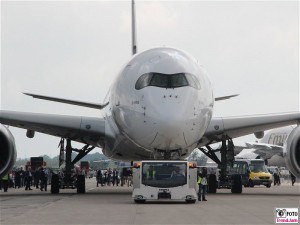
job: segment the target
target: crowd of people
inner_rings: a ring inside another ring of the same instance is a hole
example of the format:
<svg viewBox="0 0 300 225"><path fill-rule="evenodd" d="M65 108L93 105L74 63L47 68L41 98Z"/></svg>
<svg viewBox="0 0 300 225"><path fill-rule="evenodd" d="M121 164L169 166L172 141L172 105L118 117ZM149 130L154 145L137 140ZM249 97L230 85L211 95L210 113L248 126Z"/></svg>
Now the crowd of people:
<svg viewBox="0 0 300 225"><path fill-rule="evenodd" d="M129 186L127 187L132 186L132 170L131 168L113 169L108 168L110 169L101 170L97 170L96 173L96 177L97 187L102 186L102 187L106 185L109 186L113 185L114 186L122 186L126 185Z"/></svg>
<svg viewBox="0 0 300 225"><path fill-rule="evenodd" d="M40 189L40 191L48 191L47 185L51 184L52 171L45 167L41 167L34 169L28 167L25 171L22 167L11 171L0 179L0 190L7 192L9 188L14 188L16 189L25 188L26 192L27 190ZM121 186L127 185L128 187L132 185L132 168L113 169L97 170L95 176L96 176L97 186ZM77 168L72 171L72 176L75 176L79 174L84 175L88 178L88 172L85 170L80 170ZM63 179L64 175L64 171L58 171L59 179Z"/></svg>
<svg viewBox="0 0 300 225"><path fill-rule="evenodd" d="M36 187L34 188L39 189L42 191L47 191L48 179L50 178L49 174L49 170L47 168L41 167L34 170L33 170L29 167L28 166L24 171L22 167L11 171L0 179L0 190L4 189L4 192L8 192L8 188L13 188L17 189L25 187L25 190L32 190L32 187Z"/></svg>
<svg viewBox="0 0 300 225"><path fill-rule="evenodd" d="M47 187L51 182L51 173L48 169L44 167L40 167L34 170L29 167L24 171L22 167L11 171L0 179L0 190L7 192L9 188L25 188L25 190L33 190L32 187L34 187L43 191L47 191ZM132 168L126 168L117 169L116 168L112 169L97 170L95 174L97 187L110 186L132 186L133 184L132 172ZM205 191L207 184L207 172L205 169L198 174L197 182L199 186L198 200L206 201L205 195ZM274 180L274 185L280 185L280 173L273 172L273 176ZM296 180L296 177L290 173L291 180L293 187ZM75 174L83 174L87 175L86 170L73 172ZM63 171L59 172L60 177L63 177ZM148 172L147 176L155 176L149 172ZM174 177L176 174L174 171Z"/></svg>
<svg viewBox="0 0 300 225"><path fill-rule="evenodd" d="M282 177L279 169L274 172L273 173L273 181L275 187L277 185L278 187L281 183L281 179L280 178ZM296 177L290 172L289 172L292 184L293 187L294 185L294 184L296 181Z"/></svg>

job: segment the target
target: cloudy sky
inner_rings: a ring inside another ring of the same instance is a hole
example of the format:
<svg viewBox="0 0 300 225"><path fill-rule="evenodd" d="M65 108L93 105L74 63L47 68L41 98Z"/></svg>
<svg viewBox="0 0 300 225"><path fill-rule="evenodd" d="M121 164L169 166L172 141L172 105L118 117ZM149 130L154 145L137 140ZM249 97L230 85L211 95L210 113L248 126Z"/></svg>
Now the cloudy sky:
<svg viewBox="0 0 300 225"><path fill-rule="evenodd" d="M154 47L169 46L185 50L197 58L209 72L216 96L239 94L241 96L222 102L216 102L214 116L230 116L295 111L299 111L299 2L259 1L253 2L237 1L142 1L136 0L138 52ZM1 1L1 109L32 112L72 115L101 116L100 111L86 108L39 100L23 95L22 92L26 92L92 102L102 103L111 83L120 69L131 57L131 8L130 1ZM16 140L18 157L28 157L46 154L53 156L57 154L59 138L37 133L34 139L26 139L26 130L11 128ZM252 141L255 137L252 135L242 139Z"/></svg>

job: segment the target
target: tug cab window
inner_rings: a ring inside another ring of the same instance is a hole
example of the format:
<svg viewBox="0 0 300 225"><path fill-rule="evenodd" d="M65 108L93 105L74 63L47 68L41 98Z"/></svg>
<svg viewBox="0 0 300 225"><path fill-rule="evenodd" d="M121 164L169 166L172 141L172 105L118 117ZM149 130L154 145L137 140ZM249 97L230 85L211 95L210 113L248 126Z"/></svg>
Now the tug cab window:
<svg viewBox="0 0 300 225"><path fill-rule="evenodd" d="M135 85L135 89L139 90L148 86L152 86L164 88L176 88L186 86L190 86L196 89L200 89L200 84L198 80L194 75L186 73L169 74L153 73L146 73L141 76L137 81Z"/></svg>

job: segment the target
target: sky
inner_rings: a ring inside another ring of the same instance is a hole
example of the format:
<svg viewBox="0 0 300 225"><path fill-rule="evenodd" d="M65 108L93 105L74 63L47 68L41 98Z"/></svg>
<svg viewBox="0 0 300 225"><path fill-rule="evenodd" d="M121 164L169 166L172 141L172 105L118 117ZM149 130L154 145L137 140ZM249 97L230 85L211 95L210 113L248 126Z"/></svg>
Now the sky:
<svg viewBox="0 0 300 225"><path fill-rule="evenodd" d="M232 116L299 111L299 1L257 1L253 2L241 1L142 1L136 0L137 37L138 53L154 47L169 46L184 50L197 58L209 73L216 97L240 93L239 97L215 103L214 116ZM1 109L18 111L87 116L102 116L99 110L34 99L21 93L25 92L91 102L103 103L110 86L123 65L131 58L131 1L1 1ZM10 127L16 142L18 158L37 156L45 154L52 156L58 155L59 138L37 133L33 139L26 138L26 130ZM254 135L249 135L239 140L251 141L255 140ZM83 145L73 144L77 148Z"/></svg>

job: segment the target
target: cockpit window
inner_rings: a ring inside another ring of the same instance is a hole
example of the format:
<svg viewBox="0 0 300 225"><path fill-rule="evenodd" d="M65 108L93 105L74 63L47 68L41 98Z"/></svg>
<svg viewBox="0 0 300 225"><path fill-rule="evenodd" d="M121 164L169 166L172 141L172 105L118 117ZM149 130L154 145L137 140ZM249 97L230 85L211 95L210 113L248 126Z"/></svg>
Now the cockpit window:
<svg viewBox="0 0 300 225"><path fill-rule="evenodd" d="M167 88L169 84L168 84L169 82L168 77L164 75L159 74L155 73L157 74L152 74L152 78L149 84L149 86L154 86Z"/></svg>
<svg viewBox="0 0 300 225"><path fill-rule="evenodd" d="M200 89L200 84L198 80L194 75L186 73L169 74L153 73L146 73L141 76L137 81L135 87L138 90L148 86L154 86L164 88L176 88L186 86L190 86L196 89Z"/></svg>
<svg viewBox="0 0 300 225"><path fill-rule="evenodd" d="M171 81L172 87L175 87L173 88L177 87L188 86L188 82L186 78L185 74L175 74L170 77L171 79Z"/></svg>
<svg viewBox="0 0 300 225"><path fill-rule="evenodd" d="M195 76L191 74L187 74L186 78L187 78L189 85L197 89L200 89L201 87L199 81L196 77L197 76Z"/></svg>

